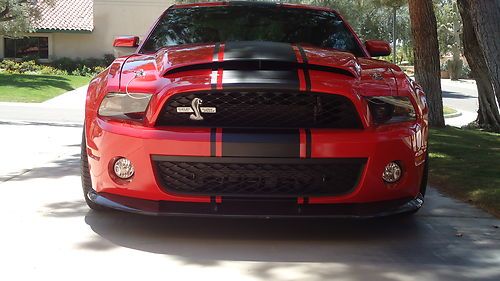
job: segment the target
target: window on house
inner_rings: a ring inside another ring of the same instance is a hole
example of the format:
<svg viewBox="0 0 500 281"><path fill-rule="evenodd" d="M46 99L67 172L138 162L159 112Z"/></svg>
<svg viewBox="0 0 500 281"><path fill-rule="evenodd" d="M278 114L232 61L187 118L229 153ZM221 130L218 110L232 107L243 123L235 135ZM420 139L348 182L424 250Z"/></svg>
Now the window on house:
<svg viewBox="0 0 500 281"><path fill-rule="evenodd" d="M29 37L25 38L19 39L4 38L4 58L23 58L30 57L42 59L49 59L48 50L48 37Z"/></svg>

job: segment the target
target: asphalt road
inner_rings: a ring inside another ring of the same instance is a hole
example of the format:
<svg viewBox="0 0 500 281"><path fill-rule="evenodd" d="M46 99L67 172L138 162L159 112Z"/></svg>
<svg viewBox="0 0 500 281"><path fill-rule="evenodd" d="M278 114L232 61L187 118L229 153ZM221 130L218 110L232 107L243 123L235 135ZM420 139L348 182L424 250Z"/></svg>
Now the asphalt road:
<svg viewBox="0 0 500 281"><path fill-rule="evenodd" d="M500 280L500 221L468 205L442 196L435 189L430 189L425 206L414 218L354 221L344 220L280 220L168 218L146 217L115 212L99 213L88 210L82 198L79 174L79 145L82 127L46 125L3 121L0 125L0 156L0 189L3 199L0 208L1 229L0 234L0 280L101 280L105 278L132 280L164 279L173 280L399 280Z"/></svg>
<svg viewBox="0 0 500 281"><path fill-rule="evenodd" d="M447 79L442 81L443 101L444 105L463 111L468 112L477 113L478 107L478 97L477 86L473 80L466 80L452 81Z"/></svg>

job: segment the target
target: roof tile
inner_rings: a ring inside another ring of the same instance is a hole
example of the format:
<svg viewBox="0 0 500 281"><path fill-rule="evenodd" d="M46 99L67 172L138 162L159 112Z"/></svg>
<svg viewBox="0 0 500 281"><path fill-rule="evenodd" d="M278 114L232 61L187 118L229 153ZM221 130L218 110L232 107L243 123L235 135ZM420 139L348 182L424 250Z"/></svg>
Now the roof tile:
<svg viewBox="0 0 500 281"><path fill-rule="evenodd" d="M93 24L93 0L55 0L52 6L43 2L38 4L40 7L40 18L34 25L36 29L41 30L68 31L92 31L94 27Z"/></svg>

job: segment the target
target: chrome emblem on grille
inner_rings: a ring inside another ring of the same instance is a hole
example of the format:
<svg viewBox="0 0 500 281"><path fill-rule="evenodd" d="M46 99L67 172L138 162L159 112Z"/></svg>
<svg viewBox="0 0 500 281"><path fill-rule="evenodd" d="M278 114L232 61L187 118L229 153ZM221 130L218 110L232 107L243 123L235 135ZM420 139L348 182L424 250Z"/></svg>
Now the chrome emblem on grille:
<svg viewBox="0 0 500 281"><path fill-rule="evenodd" d="M196 121L200 121L204 120L204 117L200 114L203 113L207 113L211 114L216 113L216 108L214 107L200 107L203 102L200 98L194 98L191 103L191 107L177 107L176 109L177 113L194 113L190 115L190 119Z"/></svg>
<svg viewBox="0 0 500 281"><path fill-rule="evenodd" d="M193 120L199 121L204 120L203 116L201 116L200 107L201 103L202 105L202 100L198 98L194 98L191 104L191 106L193 110L194 112L195 113L190 115L190 119Z"/></svg>
<svg viewBox="0 0 500 281"><path fill-rule="evenodd" d="M381 73L377 72L375 72L371 75L373 80L377 80L379 81L384 80L384 78Z"/></svg>

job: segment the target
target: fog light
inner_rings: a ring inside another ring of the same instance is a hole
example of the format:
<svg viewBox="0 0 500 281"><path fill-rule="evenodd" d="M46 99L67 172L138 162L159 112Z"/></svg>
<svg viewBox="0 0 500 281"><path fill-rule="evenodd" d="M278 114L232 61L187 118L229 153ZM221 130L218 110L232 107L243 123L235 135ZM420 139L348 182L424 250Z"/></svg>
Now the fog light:
<svg viewBox="0 0 500 281"><path fill-rule="evenodd" d="M119 158L119 159L115 161L113 170L116 176L121 179L127 179L131 178L134 174L134 168L130 160L129 160L125 158Z"/></svg>
<svg viewBox="0 0 500 281"><path fill-rule="evenodd" d="M389 183L393 183L397 182L400 178L402 174L402 170L399 164L395 162L389 162L391 163L387 164L385 168L382 176L383 180Z"/></svg>

